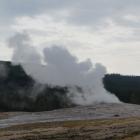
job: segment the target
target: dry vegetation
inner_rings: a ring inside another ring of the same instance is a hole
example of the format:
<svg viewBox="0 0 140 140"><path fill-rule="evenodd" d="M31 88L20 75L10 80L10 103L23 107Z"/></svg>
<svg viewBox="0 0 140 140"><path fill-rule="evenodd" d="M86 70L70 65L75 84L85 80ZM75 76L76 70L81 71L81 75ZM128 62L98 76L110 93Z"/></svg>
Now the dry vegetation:
<svg viewBox="0 0 140 140"><path fill-rule="evenodd" d="M126 118L118 119L120 118L115 118L113 119L92 120L71 121L55 122L54 122L26 124L13 126L6 128L0 129L0 140L50 140L72 140L70 139L77 140L139 140L140 138L140 118Z"/></svg>

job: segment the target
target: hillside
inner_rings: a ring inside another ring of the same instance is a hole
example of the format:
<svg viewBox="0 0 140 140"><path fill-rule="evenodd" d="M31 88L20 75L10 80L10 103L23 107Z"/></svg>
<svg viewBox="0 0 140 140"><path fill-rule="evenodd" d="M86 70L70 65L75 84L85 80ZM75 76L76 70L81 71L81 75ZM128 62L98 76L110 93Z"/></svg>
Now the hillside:
<svg viewBox="0 0 140 140"><path fill-rule="evenodd" d="M13 65L9 62L0 61L0 111L41 111L50 110L68 107L72 107L76 105L67 97L68 91L68 87L61 87L55 86L45 85L38 83L36 83L34 79L33 80L29 74L28 76L20 65ZM104 85L107 90L113 94L114 94L122 101L128 103L140 104L140 86L139 88L140 81L140 77L138 76L124 76L116 74L108 74L104 77L103 81Z"/></svg>
<svg viewBox="0 0 140 140"><path fill-rule="evenodd" d="M9 62L0 61L0 111L37 111L50 110L67 107L70 107L74 106L71 101L67 98L66 94L68 89L66 87L50 86L38 83L28 75L27 75L23 69L20 65L13 65Z"/></svg>

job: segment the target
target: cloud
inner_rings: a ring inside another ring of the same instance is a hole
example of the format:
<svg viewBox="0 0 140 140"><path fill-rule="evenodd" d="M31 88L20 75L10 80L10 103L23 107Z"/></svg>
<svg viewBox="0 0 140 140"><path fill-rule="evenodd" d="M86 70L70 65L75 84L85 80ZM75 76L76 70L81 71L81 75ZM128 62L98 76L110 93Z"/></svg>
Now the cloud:
<svg viewBox="0 0 140 140"><path fill-rule="evenodd" d="M42 1L34 0L23 0L25 1L19 0L11 0L13 1L5 0L1 0L0 3L0 15L2 20L1 23L7 24L10 22L11 24L15 17L26 16L33 16L41 14L46 14L57 17L60 19L58 20L63 20L63 19L70 24L80 25L89 26L96 26L104 21L104 19L109 18L113 19L114 20L119 23L126 25L134 26L134 23L133 23L129 21L122 17L125 16L130 15L139 16L140 9L139 11L140 1L138 0L116 0L85 0L76 0L78 1L73 0L69 1L69 0L41 0Z"/></svg>
<svg viewBox="0 0 140 140"><path fill-rule="evenodd" d="M21 17L16 19L16 23L13 27L12 25L13 30L14 30L21 33L25 31L29 33L34 44L36 44L38 50L42 50L44 47L48 47L56 44L60 46L64 46L71 52L77 56L80 61L85 59L89 57L94 64L95 61L103 63L107 68L109 72L132 73L133 70L136 73L138 73L139 69L138 67L137 70L132 67L128 69L125 69L131 66L126 62L130 59L135 62L135 57L138 56L137 51L139 44L140 46L139 37L139 30L136 28L132 28L128 26L123 26L108 18L97 28L86 26L79 26L71 24L69 24L64 20L60 21L56 19L56 17L51 16L44 14L32 17L27 16ZM115 67L116 63L121 65L121 67Z"/></svg>
<svg viewBox="0 0 140 140"><path fill-rule="evenodd" d="M139 14L140 10L139 8L140 4L140 0L96 0L55 0L14 0L10 1L8 0L2 0L0 3L0 14L1 18L0 27L1 34L0 39L1 44L3 44L3 38L6 38L15 32L22 32L26 31L31 36L31 40L36 44L38 44L36 49L41 50L45 47L53 44L57 44L61 46L67 46L67 49L73 53L81 60L86 58L90 58L94 61L102 62L103 64L107 66L109 72L115 72L128 73L128 74L133 72L139 74L140 68L134 69L127 64L126 67L127 60L131 59L135 63L139 55L138 53L140 43L139 38L140 40L140 18ZM126 53L130 55L125 55L125 59L123 59L123 55L124 51L122 50L129 50ZM118 61L122 67L115 67L116 61ZM129 52L130 48L134 48L133 51ZM1 53L4 57L6 54L4 50L5 54ZM9 53L5 56L8 57ZM132 69L131 72L128 70ZM125 61L121 61L122 59Z"/></svg>
<svg viewBox="0 0 140 140"><path fill-rule="evenodd" d="M78 1L73 0L69 1L70 0L52 0L54 1L46 0L40 0L42 1L34 0L23 0L25 1L19 0L15 0L11 1L7 0L2 0L0 3L0 11L1 15L3 18L8 17L6 18L11 18L19 16L31 16L40 14L45 13L56 16L59 16L59 18L63 17L63 12L68 12L70 16L65 17L65 20L72 24L93 25L94 23L98 24L100 20L101 21L108 17L115 19L119 22L119 21L126 20L121 18L122 16L130 14L139 16L139 9L140 1L138 0L116 0L88 0L76 0Z"/></svg>

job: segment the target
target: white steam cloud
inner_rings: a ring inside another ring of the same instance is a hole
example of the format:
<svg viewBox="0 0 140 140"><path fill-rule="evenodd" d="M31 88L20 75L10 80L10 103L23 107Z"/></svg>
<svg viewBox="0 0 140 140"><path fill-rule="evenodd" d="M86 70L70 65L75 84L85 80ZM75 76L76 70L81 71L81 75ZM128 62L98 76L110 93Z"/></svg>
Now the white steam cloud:
<svg viewBox="0 0 140 140"><path fill-rule="evenodd" d="M94 103L95 102L119 102L118 98L114 95L109 93L105 90L103 86L102 79L105 75L106 71L105 67L98 63L98 64L93 65L91 61L89 59L85 61L81 62L67 50L65 48L56 46L48 47L43 50L43 58L46 65L41 65L42 59L42 58L35 48L35 47L31 45L29 36L27 34L23 33L24 34L18 34L9 39L9 46L13 48L14 50L13 59L13 63L16 64L21 64L26 72L28 74L32 76L37 82L45 84L49 84L55 86L67 86L71 89L68 95L72 100L75 103L81 105L89 105Z"/></svg>

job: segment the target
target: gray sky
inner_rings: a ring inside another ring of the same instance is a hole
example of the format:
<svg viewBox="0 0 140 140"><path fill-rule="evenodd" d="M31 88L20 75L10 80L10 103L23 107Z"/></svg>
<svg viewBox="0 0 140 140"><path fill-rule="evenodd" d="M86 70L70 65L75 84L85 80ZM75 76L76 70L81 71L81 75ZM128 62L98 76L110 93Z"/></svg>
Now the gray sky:
<svg viewBox="0 0 140 140"><path fill-rule="evenodd" d="M108 72L120 73L125 74L135 74L140 75L140 10L140 0L0 0L0 18L1 16L0 25L0 60L7 60L11 59L12 53L12 49L7 47L7 39L18 32L24 32L28 33L32 41L31 42L36 48L40 52L44 47L48 47L52 45L57 45L65 47L69 50L81 60L89 58L94 62L100 62L107 67Z"/></svg>

